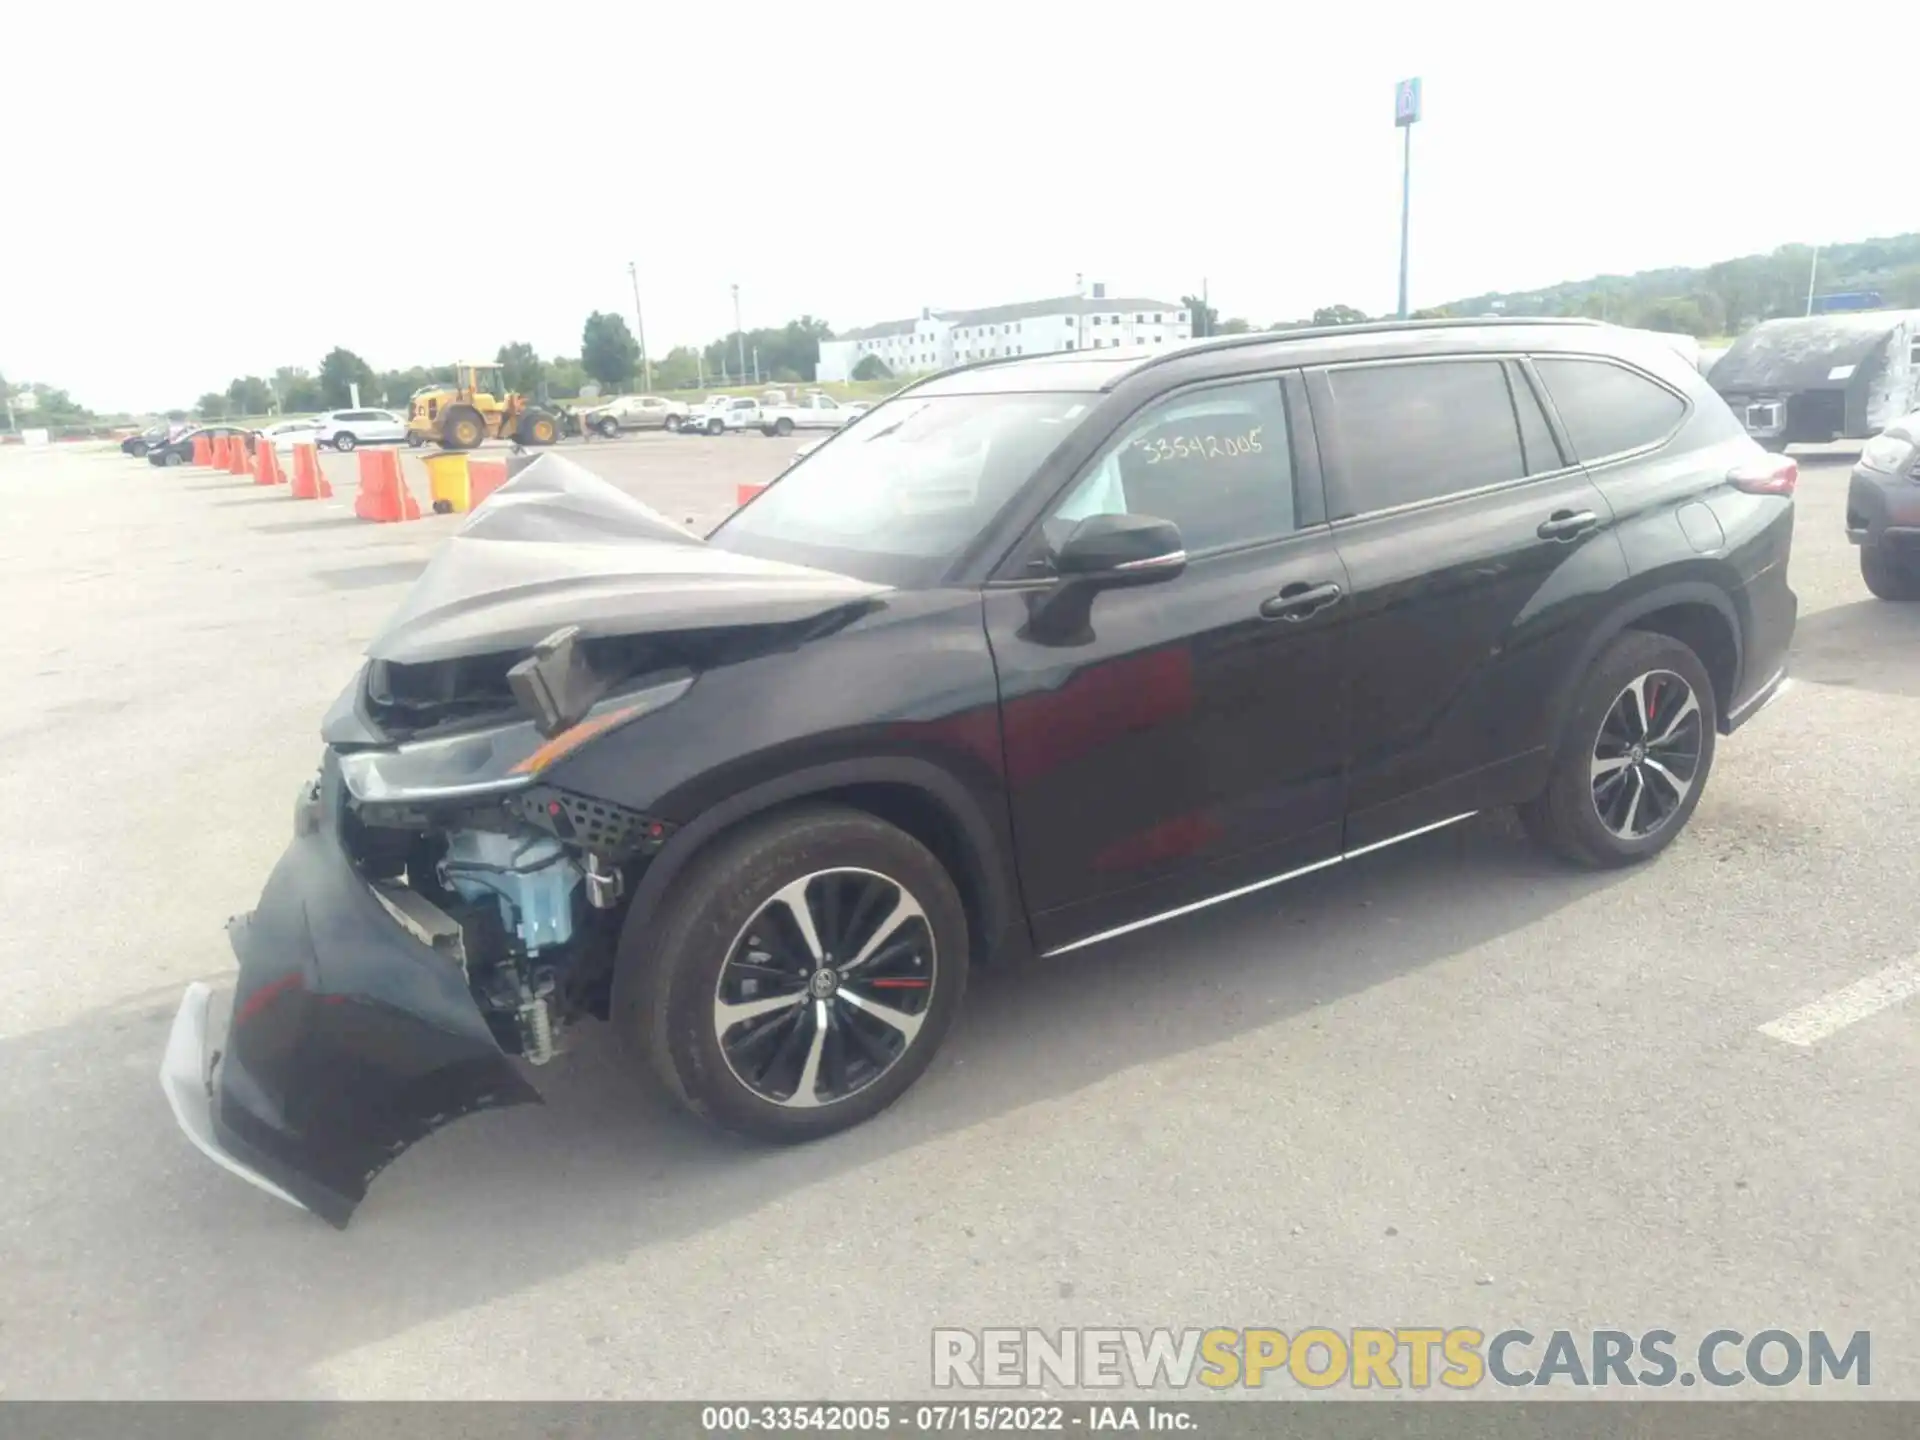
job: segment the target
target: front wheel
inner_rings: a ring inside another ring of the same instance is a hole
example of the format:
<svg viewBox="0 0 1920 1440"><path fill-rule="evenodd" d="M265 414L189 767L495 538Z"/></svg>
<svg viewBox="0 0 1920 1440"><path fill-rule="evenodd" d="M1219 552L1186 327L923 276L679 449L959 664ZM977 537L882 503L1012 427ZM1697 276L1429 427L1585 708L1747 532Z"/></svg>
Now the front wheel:
<svg viewBox="0 0 1920 1440"><path fill-rule="evenodd" d="M723 421L717 419L707 421L705 428L706 433L711 436L716 436L722 434L724 427Z"/></svg>
<svg viewBox="0 0 1920 1440"><path fill-rule="evenodd" d="M342 432L334 437L333 443L336 450L343 452L349 452L355 449L357 442L356 438L351 432Z"/></svg>
<svg viewBox="0 0 1920 1440"><path fill-rule="evenodd" d="M914 838L866 812L817 806L752 824L694 861L643 934L625 936L613 991L613 1021L668 1089L693 1112L735 1132L783 1144L818 1138L857 1125L891 1104L924 1073L959 1008L968 975L968 928L958 892L943 865Z"/></svg>
<svg viewBox="0 0 1920 1440"><path fill-rule="evenodd" d="M148 452L148 446L143 441L135 441L128 447L127 454L137 458L143 458Z"/></svg>
<svg viewBox="0 0 1920 1440"><path fill-rule="evenodd" d="M616 439L621 431L617 421L609 418L597 422L593 428L604 438L609 440Z"/></svg>
<svg viewBox="0 0 1920 1440"><path fill-rule="evenodd" d="M1895 602L1911 602L1920 599L1920 557L1909 557L1891 553L1883 548L1863 546L1860 551L1860 566L1862 577L1868 589L1877 599Z"/></svg>
<svg viewBox="0 0 1920 1440"><path fill-rule="evenodd" d="M669 415L664 422L664 428L670 432L678 432L681 427L681 418L675 415Z"/></svg>
<svg viewBox="0 0 1920 1440"><path fill-rule="evenodd" d="M163 462L168 467L180 466L186 464L186 456L177 451L166 451Z"/></svg>
<svg viewBox="0 0 1920 1440"><path fill-rule="evenodd" d="M419 433L410 430L405 437L410 448L421 448L425 441L425 437Z"/></svg>
<svg viewBox="0 0 1920 1440"><path fill-rule="evenodd" d="M1613 868L1648 859L1666 847L1686 824L1703 791L1711 768L1717 733L1716 697L1704 666L1690 647L1663 633L1629 630L1614 640L1597 659L1578 690L1545 792L1519 809L1522 823L1536 841L1568 860L1588 868Z"/></svg>

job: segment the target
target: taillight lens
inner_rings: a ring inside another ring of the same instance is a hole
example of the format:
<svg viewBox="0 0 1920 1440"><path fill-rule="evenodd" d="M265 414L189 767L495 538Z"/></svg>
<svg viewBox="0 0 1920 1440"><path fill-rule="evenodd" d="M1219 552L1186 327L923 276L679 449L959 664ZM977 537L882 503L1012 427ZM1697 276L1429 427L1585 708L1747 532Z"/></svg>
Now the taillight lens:
<svg viewBox="0 0 1920 1440"><path fill-rule="evenodd" d="M1797 486L1798 474L1797 461L1782 455L1768 455L1733 467L1727 474L1727 480L1733 487L1746 493L1792 496Z"/></svg>

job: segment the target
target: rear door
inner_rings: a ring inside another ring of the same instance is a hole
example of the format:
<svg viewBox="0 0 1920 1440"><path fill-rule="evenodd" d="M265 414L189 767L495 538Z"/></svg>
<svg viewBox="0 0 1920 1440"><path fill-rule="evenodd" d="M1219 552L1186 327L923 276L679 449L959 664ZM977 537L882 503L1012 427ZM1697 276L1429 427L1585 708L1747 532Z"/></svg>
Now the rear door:
<svg viewBox="0 0 1920 1440"><path fill-rule="evenodd" d="M1560 451L1529 373L1513 358L1474 356L1354 364L1318 370L1308 380L1325 466L1331 531L1351 584L1347 850L1360 849L1474 811L1526 799L1543 785L1550 757L1549 704L1570 646L1596 620L1607 595L1628 573L1608 502L1579 465Z"/></svg>

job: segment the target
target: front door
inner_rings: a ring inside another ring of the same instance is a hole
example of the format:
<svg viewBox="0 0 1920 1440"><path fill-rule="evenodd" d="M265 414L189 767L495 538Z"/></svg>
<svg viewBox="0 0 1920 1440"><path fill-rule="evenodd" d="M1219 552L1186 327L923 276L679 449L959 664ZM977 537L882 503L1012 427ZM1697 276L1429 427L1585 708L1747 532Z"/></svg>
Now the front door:
<svg viewBox="0 0 1920 1440"><path fill-rule="evenodd" d="M1155 403L1123 428L1022 551L1023 578L988 587L984 611L1001 687L1004 747L1022 885L1040 949L1058 950L1338 857L1343 809L1345 575L1321 512L1317 466L1290 443L1288 387L1280 378L1266 377L1182 392ZM1035 622L1036 607L1055 589L1045 557L1082 518L1101 513L1152 515L1178 524L1188 557L1185 572L1156 584L1099 592L1082 624L1063 632ZM1291 404L1305 404L1296 379Z"/></svg>
<svg viewBox="0 0 1920 1440"><path fill-rule="evenodd" d="M1548 715L1570 657L1628 573L1608 502L1582 468L1560 450L1523 368L1498 356L1342 366L1310 375L1308 383L1326 467L1326 497L1335 540L1353 586L1349 614L1351 734L1347 850L1359 850L1474 811L1524 800L1544 785L1551 757Z"/></svg>

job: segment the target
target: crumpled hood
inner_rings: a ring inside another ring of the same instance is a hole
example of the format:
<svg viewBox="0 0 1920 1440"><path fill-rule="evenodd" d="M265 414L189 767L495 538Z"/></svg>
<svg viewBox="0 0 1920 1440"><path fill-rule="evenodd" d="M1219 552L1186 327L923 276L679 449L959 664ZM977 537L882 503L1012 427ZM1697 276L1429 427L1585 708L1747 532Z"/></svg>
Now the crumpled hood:
<svg viewBox="0 0 1920 1440"><path fill-rule="evenodd" d="M564 625L579 625L586 637L800 622L881 593L886 588L831 572L721 551L581 466L557 454L546 454L490 496L442 546L367 651L369 659L412 665L533 644Z"/></svg>

